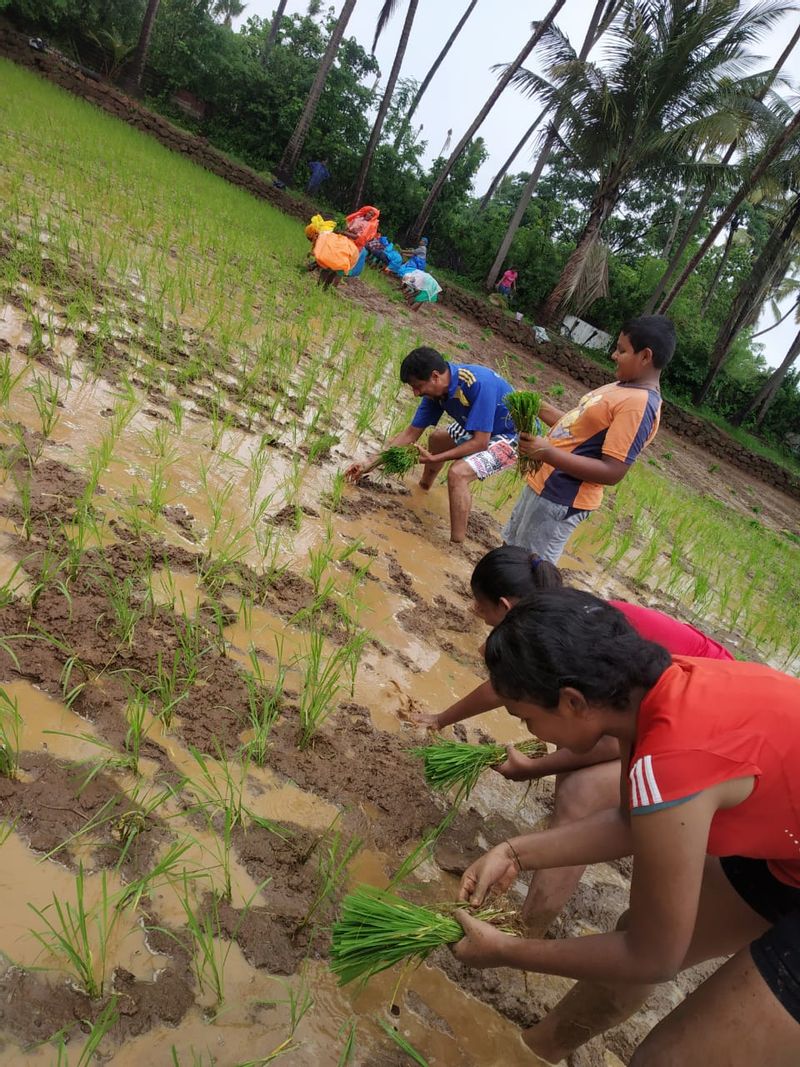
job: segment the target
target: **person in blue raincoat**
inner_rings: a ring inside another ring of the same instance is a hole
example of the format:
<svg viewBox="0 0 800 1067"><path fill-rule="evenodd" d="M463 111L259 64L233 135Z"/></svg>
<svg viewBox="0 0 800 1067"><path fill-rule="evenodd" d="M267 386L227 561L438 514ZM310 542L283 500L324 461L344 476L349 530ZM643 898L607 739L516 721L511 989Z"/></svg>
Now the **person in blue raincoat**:
<svg viewBox="0 0 800 1067"><path fill-rule="evenodd" d="M310 173L310 178L306 188L307 195L313 195L318 192L323 182L329 179L330 174L325 161L312 161L309 163Z"/></svg>

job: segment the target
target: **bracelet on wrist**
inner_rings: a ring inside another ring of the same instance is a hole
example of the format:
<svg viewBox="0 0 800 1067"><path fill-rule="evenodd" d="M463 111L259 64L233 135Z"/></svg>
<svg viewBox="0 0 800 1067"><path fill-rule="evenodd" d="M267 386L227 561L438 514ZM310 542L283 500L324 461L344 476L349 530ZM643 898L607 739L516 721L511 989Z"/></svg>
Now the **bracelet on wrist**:
<svg viewBox="0 0 800 1067"><path fill-rule="evenodd" d="M516 850L509 840L507 838L504 843L510 851L513 859L516 864L518 869L518 873L522 874L523 868L519 855Z"/></svg>

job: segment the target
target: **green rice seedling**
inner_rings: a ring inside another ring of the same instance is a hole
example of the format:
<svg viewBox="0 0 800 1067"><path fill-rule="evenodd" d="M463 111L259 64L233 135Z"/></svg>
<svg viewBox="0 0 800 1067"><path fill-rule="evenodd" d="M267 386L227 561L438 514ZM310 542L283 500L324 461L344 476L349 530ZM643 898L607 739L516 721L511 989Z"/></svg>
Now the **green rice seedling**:
<svg viewBox="0 0 800 1067"><path fill-rule="evenodd" d="M30 931L45 950L60 958L71 971L85 993L93 1000L103 996L109 943L120 913L108 891L106 873L101 874L101 897L94 909L87 906L83 863L80 861L75 882L75 904L60 900L54 893L52 903L41 910L30 904L31 909L45 925L46 931ZM97 952L92 945L92 929L97 934L98 946Z"/></svg>
<svg viewBox="0 0 800 1067"><path fill-rule="evenodd" d="M539 417L542 399L540 393L524 390L518 390L505 395L504 400L517 432L538 436L543 432L543 425ZM518 461L518 472L523 476L541 467L541 461L520 454Z"/></svg>
<svg viewBox="0 0 800 1067"><path fill-rule="evenodd" d="M59 419L59 407L60 397L57 385L49 375L46 379L34 374L30 385L26 387L26 391L32 396L39 418L42 434L45 439L49 438Z"/></svg>
<svg viewBox="0 0 800 1067"><path fill-rule="evenodd" d="M225 967L237 933L249 909L244 908L229 941L226 937L220 917L218 897L213 893L209 894L204 905L196 908L192 902L189 877L184 874L183 892L179 894L179 899L193 943L192 965L201 993L210 988L216 998L211 1017L215 1017L224 1003L225 995Z"/></svg>
<svg viewBox="0 0 800 1067"><path fill-rule="evenodd" d="M100 1046L104 1038L113 1028L119 1019L118 998L115 994L108 1001L94 1022L90 1020L82 1020L81 1029L88 1034L87 1038L74 1067L90 1067L99 1053ZM70 1067L70 1060L68 1050L69 1030L65 1028L49 1039L50 1043L55 1042L57 1054L56 1067Z"/></svg>
<svg viewBox="0 0 800 1067"><path fill-rule="evenodd" d="M356 1049L357 1019L351 1018L348 1022L343 1025L339 1032L339 1037L344 1036L343 1046L337 1063L337 1067L350 1067L355 1055Z"/></svg>
<svg viewBox="0 0 800 1067"><path fill-rule="evenodd" d="M150 710L148 694L137 688L127 702L125 712L127 727L124 743L124 747L130 757L131 769L135 775L139 775L139 760L142 742L145 735L145 724Z"/></svg>
<svg viewBox="0 0 800 1067"><path fill-rule="evenodd" d="M119 906L135 911L144 896L152 896L159 889L166 885L174 886L176 882L184 879L197 880L207 877L207 871L187 872L184 865L179 866L187 851L192 847L193 842L189 837L172 843L151 869L139 877L125 885L118 898ZM123 827L120 832L127 834L123 840L123 852L117 864L117 869L121 868L133 842L141 831L139 828L128 831Z"/></svg>
<svg viewBox="0 0 800 1067"><path fill-rule="evenodd" d="M11 476L17 490L19 507L21 518L21 529L22 535L26 541L30 541L33 528L32 493L32 475L29 469L24 475L16 473Z"/></svg>
<svg viewBox="0 0 800 1067"><path fill-rule="evenodd" d="M18 382L24 377L27 372L27 367L23 366L17 375L13 374L11 359L9 353L3 353L0 357L0 407L10 411L10 403L14 389Z"/></svg>
<svg viewBox="0 0 800 1067"><path fill-rule="evenodd" d="M333 832L329 830L324 840L316 846L318 857L318 888L306 914L297 928L303 928L309 924L322 905L331 900L341 886L351 862L363 844L360 838L356 837L345 843L340 830Z"/></svg>
<svg viewBox="0 0 800 1067"><path fill-rule="evenodd" d="M436 791L445 791L454 786L458 787L456 802L468 797L484 770L502 763L507 757L506 746L497 744L471 744L443 739L439 739L430 745L412 749L411 754L423 759L426 782ZM517 743L514 747L521 753L529 757L540 757L547 754L547 745L537 739Z"/></svg>
<svg viewBox="0 0 800 1067"><path fill-rule="evenodd" d="M257 651L252 645L249 650L249 656L252 672L245 675L245 682L248 692L249 721L254 734L245 747L247 755L257 766L263 766L266 762L272 728L280 713L283 702L287 667L283 661L283 640L279 637L276 641L278 667L274 682L270 685L264 677Z"/></svg>
<svg viewBox="0 0 800 1067"><path fill-rule="evenodd" d="M171 664L165 659L163 652L157 652L156 674L152 682L150 693L157 695L161 703L161 709L159 716L165 730L170 730L175 710L187 696L196 676L186 677L182 669L183 662L180 650L176 648L173 652Z"/></svg>
<svg viewBox="0 0 800 1067"><path fill-rule="evenodd" d="M138 606L133 603L133 598L135 594L135 579L129 575L119 582L111 570L106 583L106 595L111 606L113 617L113 633L123 647L132 648L136 625L145 613L143 606ZM98 621L98 625L103 621L102 615Z"/></svg>
<svg viewBox="0 0 800 1067"><path fill-rule="evenodd" d="M296 1032L302 1020L314 1005L315 1000L304 977L297 992L290 984L286 983L287 995L286 1000L270 1001L256 1001L256 1005L272 1008L286 1004L289 1010L289 1034L272 1052L268 1053L266 1057L249 1061L236 1067L262 1067L262 1065L274 1062L279 1056L299 1048L299 1044L294 1040Z"/></svg>
<svg viewBox="0 0 800 1067"><path fill-rule="evenodd" d="M378 458L378 465L389 474L401 477L410 472L419 462L419 452L415 446L390 446L381 452Z"/></svg>
<svg viewBox="0 0 800 1067"><path fill-rule="evenodd" d="M389 892L361 884L344 898L339 919L333 926L330 954L330 968L343 986L358 978L368 979L402 961L422 963L437 947L458 942L463 936L463 930L452 914L447 914L445 909L452 911L455 905L445 905L439 911L412 904ZM496 909L486 909L475 916L485 921L502 921L506 916Z"/></svg>
<svg viewBox="0 0 800 1067"><path fill-rule="evenodd" d="M340 438L334 434L328 433L324 433L313 441L309 449L309 462L313 463L321 459L327 458L333 448L340 443Z"/></svg>
<svg viewBox="0 0 800 1067"><path fill-rule="evenodd" d="M19 756L19 750L22 722L17 697L12 697L5 688L0 687L0 776L10 779L14 779L17 773Z"/></svg>
<svg viewBox="0 0 800 1067"><path fill-rule="evenodd" d="M342 688L342 674L347 668L351 653L347 645L338 647L326 656L324 652L324 635L319 631L313 631L310 636L307 650L300 660L302 683L299 710L300 729L297 743L302 750L308 747L317 731L335 709L337 697Z"/></svg>
<svg viewBox="0 0 800 1067"><path fill-rule="evenodd" d="M399 1048L419 1067L429 1067L428 1061L401 1035L397 1029L385 1020L379 1020L381 1026L384 1031Z"/></svg>

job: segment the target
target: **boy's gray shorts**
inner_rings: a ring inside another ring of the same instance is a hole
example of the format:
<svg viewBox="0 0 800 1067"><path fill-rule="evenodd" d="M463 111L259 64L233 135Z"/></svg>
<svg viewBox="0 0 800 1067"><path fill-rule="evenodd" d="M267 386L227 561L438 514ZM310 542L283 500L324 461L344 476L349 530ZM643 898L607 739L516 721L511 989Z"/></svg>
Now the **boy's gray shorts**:
<svg viewBox="0 0 800 1067"><path fill-rule="evenodd" d="M545 560L557 565L570 534L591 512L587 510L576 510L540 497L526 484L502 533L505 543L521 547Z"/></svg>

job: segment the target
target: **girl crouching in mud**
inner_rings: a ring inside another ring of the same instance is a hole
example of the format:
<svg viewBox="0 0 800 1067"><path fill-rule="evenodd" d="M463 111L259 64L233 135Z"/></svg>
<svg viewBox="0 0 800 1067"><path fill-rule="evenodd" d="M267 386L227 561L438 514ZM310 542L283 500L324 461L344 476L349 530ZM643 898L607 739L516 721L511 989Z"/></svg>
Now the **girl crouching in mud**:
<svg viewBox="0 0 800 1067"><path fill-rule="evenodd" d="M556 774L554 811L550 827L566 824L619 803L620 746L615 737L603 737L590 751L578 754L565 748L532 760L509 747L507 761L495 769L508 779L524 782ZM488 552L475 567L471 579L474 613L491 627L500 623L514 604L538 591L562 588L562 574L556 566L516 546L504 546ZM663 646L672 654L734 660L726 648L699 631L660 612L621 601L609 601L622 612L639 635ZM530 936L543 936L574 892L583 873L583 866L536 871L520 914ZM439 729L503 705L503 701L488 681L438 715L419 714L414 717L420 724Z"/></svg>
<svg viewBox="0 0 800 1067"><path fill-rule="evenodd" d="M461 962L476 967L507 966L580 980L545 1019L523 1033L528 1046L547 1062L556 1063L594 1035L619 1023L638 1009L653 986L704 960L733 956L651 1032L630 1060L635 1067L762 1067L797 1067L800 1055L800 682L762 665L676 657L638 635L616 609L587 593L565 589L540 593L512 608L488 638L485 655L493 688L534 735L580 754L589 751L605 735L619 740L623 769L623 804L566 826L514 838L492 849L466 870L459 897L479 905L490 890L507 890L521 871L606 861L632 855L634 862L629 907L614 932L557 940L527 940L509 936L461 911L456 913L466 935L452 950Z"/></svg>

